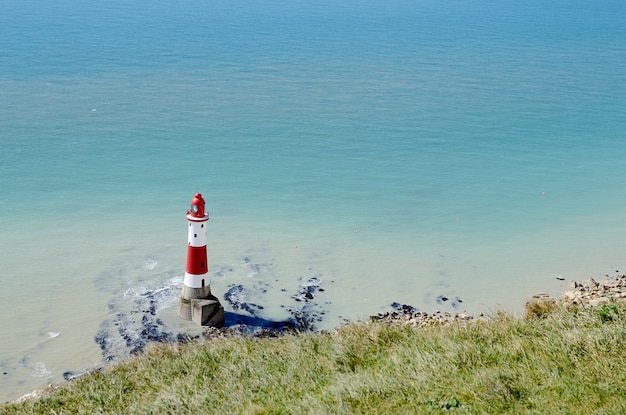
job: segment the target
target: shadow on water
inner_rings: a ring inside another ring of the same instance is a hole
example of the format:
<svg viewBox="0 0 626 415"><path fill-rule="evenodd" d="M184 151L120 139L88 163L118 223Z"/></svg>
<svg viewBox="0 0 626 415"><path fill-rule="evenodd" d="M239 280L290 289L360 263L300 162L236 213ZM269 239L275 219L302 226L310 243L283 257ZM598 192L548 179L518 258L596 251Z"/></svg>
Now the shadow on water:
<svg viewBox="0 0 626 415"><path fill-rule="evenodd" d="M288 329L294 329L297 327L292 320L284 321L279 321L269 320L258 316L241 314L225 311L225 328L233 328L241 325L246 326L253 331L261 329L283 330Z"/></svg>

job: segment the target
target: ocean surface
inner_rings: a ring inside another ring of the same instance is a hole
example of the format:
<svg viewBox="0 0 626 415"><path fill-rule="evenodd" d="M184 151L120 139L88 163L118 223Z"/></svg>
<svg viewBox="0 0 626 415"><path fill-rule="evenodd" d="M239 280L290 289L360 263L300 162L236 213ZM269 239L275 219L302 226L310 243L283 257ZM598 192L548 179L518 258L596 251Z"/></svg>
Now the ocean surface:
<svg viewBox="0 0 626 415"><path fill-rule="evenodd" d="M540 0L240 1L2 0L0 8L0 402L123 358L153 341L200 330L175 316L186 256L186 210L195 192L203 193L211 216L208 231L211 288L227 310L227 325L244 320L262 325L308 314L315 329L328 329L387 310L395 302L430 312L522 312L525 300L540 291L559 296L571 281L626 272L626 3L620 0Z"/></svg>

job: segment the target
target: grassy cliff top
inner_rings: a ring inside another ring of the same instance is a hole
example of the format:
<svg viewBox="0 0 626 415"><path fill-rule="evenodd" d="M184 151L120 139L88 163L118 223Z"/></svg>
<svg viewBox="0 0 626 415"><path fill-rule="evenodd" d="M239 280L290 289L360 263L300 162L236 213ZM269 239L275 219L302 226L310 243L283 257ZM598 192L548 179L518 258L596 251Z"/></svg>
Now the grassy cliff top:
<svg viewBox="0 0 626 415"><path fill-rule="evenodd" d="M349 324L329 333L294 333L275 338L228 337L185 344L157 345L139 357L40 392L38 397L0 407L0 413L13 414L33 413L62 414L124 413L159 414L323 414L458 413L463 414L548 413L622 414L626 403L626 306L611 302L595 308L552 306L539 310L530 307L526 318L517 318L500 313L486 319L420 326L382 322Z"/></svg>

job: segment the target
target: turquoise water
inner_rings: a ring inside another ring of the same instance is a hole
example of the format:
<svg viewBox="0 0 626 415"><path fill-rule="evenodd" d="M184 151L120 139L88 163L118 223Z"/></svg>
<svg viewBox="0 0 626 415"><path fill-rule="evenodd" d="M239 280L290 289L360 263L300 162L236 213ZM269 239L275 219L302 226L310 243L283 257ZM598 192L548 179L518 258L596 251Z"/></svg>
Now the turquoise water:
<svg viewBox="0 0 626 415"><path fill-rule="evenodd" d="M63 378L64 372L100 366L104 357L94 339L122 310L130 315L144 292L164 289L175 294L183 278L186 249L185 211L194 192L203 192L211 215L208 238L213 292L220 298L232 285L243 285L248 301L262 306L257 315L270 321L290 318L286 309L303 306L293 296L314 278L322 289L309 307L324 314L317 328L328 328L384 310L395 300L428 311L477 312L497 310L521 311L525 299L541 290L557 295L573 279L614 274L625 266L621 244L625 233L626 79L626 5L617 1L473 1L310 2L298 1L209 3L197 1L103 2L10 1L0 5L0 251L3 313L0 328L0 398L8 400ZM156 314L173 330L194 330L176 320L176 294L163 297Z"/></svg>

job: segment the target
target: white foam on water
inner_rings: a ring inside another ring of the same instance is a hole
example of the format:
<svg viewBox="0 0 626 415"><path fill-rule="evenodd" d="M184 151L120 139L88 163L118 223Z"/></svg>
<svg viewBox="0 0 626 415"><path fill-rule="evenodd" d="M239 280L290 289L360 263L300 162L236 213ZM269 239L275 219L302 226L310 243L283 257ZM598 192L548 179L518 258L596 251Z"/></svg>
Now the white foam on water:
<svg viewBox="0 0 626 415"><path fill-rule="evenodd" d="M158 267L158 262L154 260L146 260L144 263L144 268L148 269L149 270L153 270Z"/></svg>
<svg viewBox="0 0 626 415"><path fill-rule="evenodd" d="M33 365L32 370L33 368L33 377L42 378L46 378L51 376L52 372L46 368L46 365L42 362L37 362L37 363Z"/></svg>

